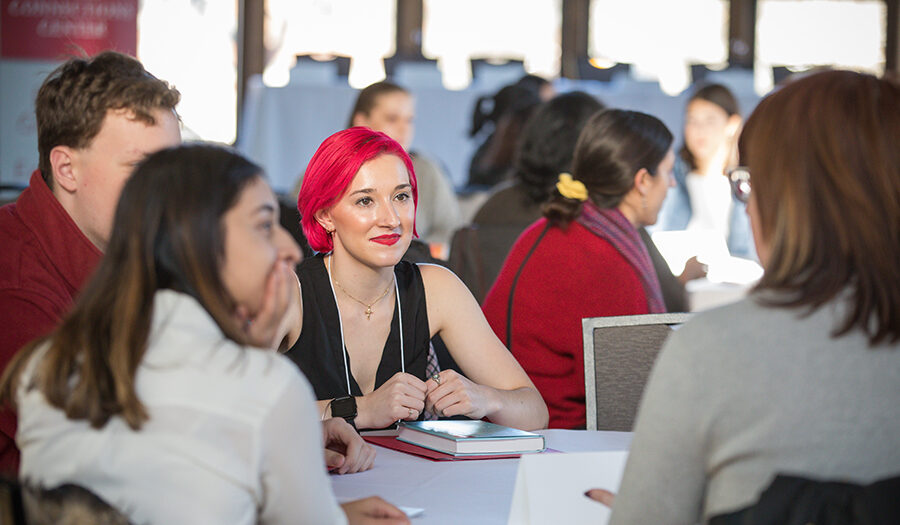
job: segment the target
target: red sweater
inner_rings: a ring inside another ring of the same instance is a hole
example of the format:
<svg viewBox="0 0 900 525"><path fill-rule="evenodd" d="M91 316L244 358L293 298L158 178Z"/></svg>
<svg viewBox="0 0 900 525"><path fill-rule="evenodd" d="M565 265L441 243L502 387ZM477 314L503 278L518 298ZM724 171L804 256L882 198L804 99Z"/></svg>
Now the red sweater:
<svg viewBox="0 0 900 525"><path fill-rule="evenodd" d="M550 227L522 271L516 286L513 307L511 350L544 398L550 413L549 428L584 428L586 423L582 328L581 319L588 317L627 315L648 313L647 299L637 272L610 243L600 238L578 223L572 223L566 230L556 227ZM546 219L540 219L523 232L511 250L495 283L486 296L483 308L485 316L499 338L506 344L507 309L511 284L525 257L547 224Z"/></svg>
<svg viewBox="0 0 900 525"><path fill-rule="evenodd" d="M58 322L71 305L76 294L100 261L102 253L80 230L36 171L32 174L29 186L19 197L15 203L0 207L0 304L0 369L4 368L18 350L28 342L49 332ZM0 412L0 472L17 472L19 453L15 445L16 417L12 411L5 409Z"/></svg>

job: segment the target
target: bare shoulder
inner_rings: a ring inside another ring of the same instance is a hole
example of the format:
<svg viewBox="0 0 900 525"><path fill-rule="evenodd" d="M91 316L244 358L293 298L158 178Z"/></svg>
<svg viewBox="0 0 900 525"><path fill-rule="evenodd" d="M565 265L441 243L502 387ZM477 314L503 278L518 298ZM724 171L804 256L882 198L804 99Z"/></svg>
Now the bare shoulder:
<svg viewBox="0 0 900 525"><path fill-rule="evenodd" d="M461 280L449 269L440 265L429 263L416 263L419 269L426 289L438 289L443 290L452 289L458 286L464 286Z"/></svg>
<svg viewBox="0 0 900 525"><path fill-rule="evenodd" d="M429 321L432 326L432 333L441 328L445 322L457 321L462 316L476 312L480 313L480 308L466 286L450 269L437 265L420 263L418 266L422 276L428 308Z"/></svg>

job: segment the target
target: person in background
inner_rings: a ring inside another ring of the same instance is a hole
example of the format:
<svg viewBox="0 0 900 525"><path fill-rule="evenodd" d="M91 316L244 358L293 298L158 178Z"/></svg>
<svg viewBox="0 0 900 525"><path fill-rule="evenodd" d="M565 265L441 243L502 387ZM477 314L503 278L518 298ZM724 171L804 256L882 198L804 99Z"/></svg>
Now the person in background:
<svg viewBox="0 0 900 525"><path fill-rule="evenodd" d="M302 298L298 341L288 353L312 382L323 417L338 416L353 422L359 428L384 428L400 420L417 420L427 411L433 417L465 416L529 430L545 427L548 418L545 404L523 370L492 332L473 297L454 274L442 266L411 263L401 259L415 233L417 187L414 169L405 149L387 135L361 126L337 132L321 144L308 165L298 199L304 233L317 254L299 266ZM465 375L449 370L440 371L429 341L439 334Z"/></svg>
<svg viewBox="0 0 900 525"><path fill-rule="evenodd" d="M493 284L514 242L523 231L542 216L542 206L553 193L560 173L570 171L573 153L579 134L590 116L602 110L605 106L591 95L577 91L559 95L539 107L528 121L517 146L511 181L499 184L476 213L471 226L458 229L451 244L450 266L469 288L479 302L483 302L485 295ZM701 275L700 264L694 259L688 262L682 275L675 277L645 230L640 228L641 238L645 242L661 284L664 299L668 311L686 311L688 307L684 283L692 277Z"/></svg>
<svg viewBox="0 0 900 525"><path fill-rule="evenodd" d="M452 232L461 225L462 218L456 195L445 173L434 161L425 156L410 150L414 135L415 101L407 90L390 82L385 81L375 83L360 91L350 117L348 127L363 126L385 133L398 142L409 152L417 177L420 204L417 208L416 225L420 240L434 247L432 253L445 260Z"/></svg>
<svg viewBox="0 0 900 525"><path fill-rule="evenodd" d="M519 141L513 163L512 180L499 184L476 213L472 221L473 228L459 230L451 244L450 267L470 289L478 301L482 302L489 288L494 282L511 247L522 232L542 216L541 207L551 194L560 173L570 171L573 151L580 132L590 116L604 108L603 104L593 97L583 92L573 92L560 95L541 105L527 122Z"/></svg>
<svg viewBox="0 0 900 525"><path fill-rule="evenodd" d="M656 118L642 113L612 109L592 116L584 127L575 147L571 173L559 174L554 195L544 209L544 217L532 224L516 241L484 303L483 310L492 328L522 365L549 406L551 428L585 428L586 421L581 318L665 312L665 307L656 273L637 229L654 223L665 195L672 183L671 172L674 161L671 132Z"/></svg>
<svg viewBox="0 0 900 525"><path fill-rule="evenodd" d="M896 484L900 477L900 288L900 85L893 81L848 71L828 71L791 81L762 100L749 118L740 138L741 167L731 174L737 197L746 202L757 253L765 272L749 298L699 315L674 332L661 352L644 393L624 477L612 509L611 523L744 523L756 502L772 504L783 492L764 502L760 497L779 475L788 474L811 481L837 481L862 485L893 477L895 492L881 501L896 504ZM898 514L881 521L874 515L873 523L897 523ZM597 491L591 494L610 502L611 493ZM773 516L771 523L788 523L787 515ZM853 516L869 515L870 509L854 508ZM811 521L795 514L790 520L800 523Z"/></svg>
<svg viewBox="0 0 900 525"><path fill-rule="evenodd" d="M39 89L35 103L40 168L31 175L29 186L14 203L0 208L0 315L4 326L0 333L0 371L22 346L52 329L69 309L76 295L98 264L109 238L114 210L122 187L136 163L149 153L178 144L182 141L175 107L180 97L178 91L148 73L135 58L113 52L104 52L92 58L72 58L51 73ZM2 408L0 412L0 471L15 474L18 468L18 451L15 446L16 418L13 412Z"/></svg>
<svg viewBox="0 0 900 525"><path fill-rule="evenodd" d="M408 523L402 512L376 497L337 505L324 469L323 433L308 382L287 359L272 350L287 346L290 327L299 310L293 266L300 260L300 249L278 222L278 204L259 167L222 147L197 144L159 151L140 163L122 191L103 260L61 325L48 336L31 343L18 354L0 380L0 401L16 403L20 422L17 439L22 451L22 478L45 487L71 483L91 491L137 523L355 523L378 517L392 523ZM334 420L332 430L354 433L344 421ZM365 453L350 460L372 461Z"/></svg>
<svg viewBox="0 0 900 525"><path fill-rule="evenodd" d="M733 166L736 142L742 121L736 98L728 88L718 83L700 87L690 98L685 110L684 143L679 152L674 171L677 188L670 192L662 208L656 230L712 230L724 239L732 256L755 259L750 227L744 204L732 196L725 171L729 166Z"/></svg>
<svg viewBox="0 0 900 525"><path fill-rule="evenodd" d="M552 83L545 78L534 74L526 74L519 79L516 84L527 89L531 90L536 93L542 103L551 100L556 95L556 91Z"/></svg>
<svg viewBox="0 0 900 525"><path fill-rule="evenodd" d="M476 139L483 137L470 162L467 187L474 188L488 189L508 178L519 137L528 119L543 100L542 95L552 94L544 85L552 87L545 79L542 84L534 80L542 78L528 75L514 84L503 87L494 95L481 97L477 100L473 113L473 122L470 136Z"/></svg>

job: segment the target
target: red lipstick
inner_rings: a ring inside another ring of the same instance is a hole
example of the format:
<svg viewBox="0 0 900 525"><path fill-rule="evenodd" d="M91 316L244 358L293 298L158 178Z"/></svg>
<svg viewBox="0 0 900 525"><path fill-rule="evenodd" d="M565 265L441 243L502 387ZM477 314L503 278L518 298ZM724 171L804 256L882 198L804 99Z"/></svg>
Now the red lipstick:
<svg viewBox="0 0 900 525"><path fill-rule="evenodd" d="M398 234L388 234L390 235L385 235L372 238L371 241L381 244L389 246L393 245L402 237Z"/></svg>

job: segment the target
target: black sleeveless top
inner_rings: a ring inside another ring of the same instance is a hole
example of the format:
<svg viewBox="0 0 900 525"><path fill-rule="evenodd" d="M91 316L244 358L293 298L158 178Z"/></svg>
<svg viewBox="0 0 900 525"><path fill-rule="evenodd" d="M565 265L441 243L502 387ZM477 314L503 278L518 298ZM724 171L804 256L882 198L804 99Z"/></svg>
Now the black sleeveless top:
<svg viewBox="0 0 900 525"><path fill-rule="evenodd" d="M312 386L318 400L348 396L347 383L342 352L338 311L322 254L303 260L297 271L302 285L303 324L300 338L285 354L300 367ZM400 261L394 269L400 296L402 310L404 349L406 372L424 380L427 362L430 337L424 287L419 268L410 262ZM395 305L391 326L376 373L375 386L376 390L401 369L400 362L400 346L398 311ZM361 390L352 374L352 365L347 354L347 363L350 370L350 396L362 396Z"/></svg>

